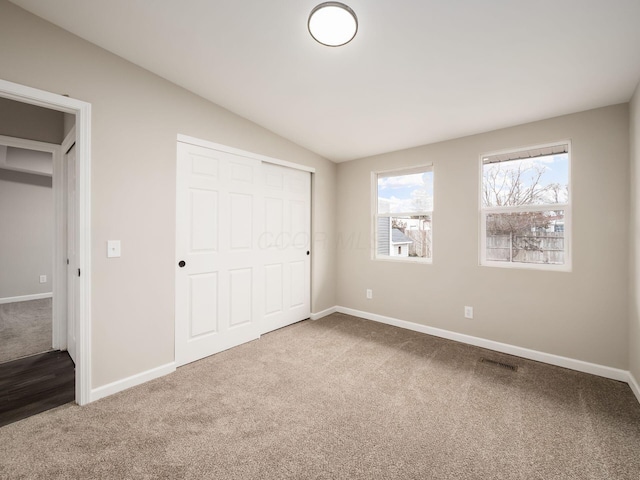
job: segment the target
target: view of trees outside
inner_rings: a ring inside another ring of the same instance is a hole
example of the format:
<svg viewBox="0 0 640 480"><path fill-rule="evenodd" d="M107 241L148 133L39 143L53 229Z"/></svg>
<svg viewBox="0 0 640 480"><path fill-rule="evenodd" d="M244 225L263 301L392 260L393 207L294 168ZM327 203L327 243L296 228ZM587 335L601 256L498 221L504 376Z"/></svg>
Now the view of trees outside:
<svg viewBox="0 0 640 480"><path fill-rule="evenodd" d="M491 213L486 213L486 260L531 263L564 264L564 229L565 211L563 205L568 203L569 196L568 183L568 153L563 153L532 158L484 163L483 168L483 184L482 197L483 207L492 209ZM506 213L499 213L503 208Z"/></svg>
<svg viewBox="0 0 640 480"><path fill-rule="evenodd" d="M433 207L433 173L429 166L422 171L406 174L379 175L377 183L377 194L378 202L377 209L378 217L390 217L390 231L386 232L380 227L384 222L377 221L378 227L377 231L378 253L385 251L388 256L394 247L391 230L396 229L409 239L408 256L416 258L431 258L432 231L431 214Z"/></svg>

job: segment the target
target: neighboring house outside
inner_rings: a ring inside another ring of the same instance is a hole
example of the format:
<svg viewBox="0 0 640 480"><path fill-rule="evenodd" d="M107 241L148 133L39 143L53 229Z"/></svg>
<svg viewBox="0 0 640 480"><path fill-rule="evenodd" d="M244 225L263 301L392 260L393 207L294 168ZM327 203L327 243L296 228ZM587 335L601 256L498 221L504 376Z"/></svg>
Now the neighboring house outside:
<svg viewBox="0 0 640 480"><path fill-rule="evenodd" d="M393 228L391 234L390 256L396 256L409 257L409 247L413 242L413 240L404 234L401 230L397 228Z"/></svg>

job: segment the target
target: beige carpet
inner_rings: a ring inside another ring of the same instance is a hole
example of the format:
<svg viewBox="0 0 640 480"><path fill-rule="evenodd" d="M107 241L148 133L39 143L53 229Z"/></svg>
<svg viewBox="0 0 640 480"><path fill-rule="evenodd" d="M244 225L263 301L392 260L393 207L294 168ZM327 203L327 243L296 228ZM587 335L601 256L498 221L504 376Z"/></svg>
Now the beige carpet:
<svg viewBox="0 0 640 480"><path fill-rule="evenodd" d="M0 364L5 362L51 350L52 344L52 298L20 302L0 304Z"/></svg>
<svg viewBox="0 0 640 480"><path fill-rule="evenodd" d="M68 405L0 428L0 479L126 479L202 479L634 479L640 479L640 405L626 384L504 355L336 313L319 321L306 321L272 333L250 343L181 368L173 374L83 407ZM478 361L482 356L518 366L517 372Z"/></svg>

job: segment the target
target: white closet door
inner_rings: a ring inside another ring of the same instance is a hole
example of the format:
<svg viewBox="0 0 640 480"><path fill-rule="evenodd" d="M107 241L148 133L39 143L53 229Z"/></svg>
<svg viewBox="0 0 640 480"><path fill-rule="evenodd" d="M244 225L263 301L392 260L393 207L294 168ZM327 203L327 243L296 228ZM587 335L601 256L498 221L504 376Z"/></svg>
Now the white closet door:
<svg viewBox="0 0 640 480"><path fill-rule="evenodd" d="M227 349L259 337L261 313L263 309L261 297L264 281L258 241L260 234L260 220L263 216L261 193L261 164L259 160L183 143L178 143L177 180L176 326L176 364L182 365Z"/></svg>
<svg viewBox="0 0 640 480"><path fill-rule="evenodd" d="M262 333L274 330L310 317L310 200L311 178L310 173L263 162L262 170L264 193L264 214L260 246L264 264L264 318L262 326Z"/></svg>

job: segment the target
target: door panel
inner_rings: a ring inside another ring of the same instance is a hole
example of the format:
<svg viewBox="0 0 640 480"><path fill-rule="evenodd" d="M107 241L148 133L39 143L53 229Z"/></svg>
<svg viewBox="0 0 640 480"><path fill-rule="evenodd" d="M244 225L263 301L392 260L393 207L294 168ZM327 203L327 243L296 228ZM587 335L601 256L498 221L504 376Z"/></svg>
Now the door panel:
<svg viewBox="0 0 640 480"><path fill-rule="evenodd" d="M233 194L230 194L231 214L229 231L231 239L229 247L233 250L247 250L251 249L253 242L252 222L249 220L253 218L253 195Z"/></svg>
<svg viewBox="0 0 640 480"><path fill-rule="evenodd" d="M258 286L263 279L260 268L257 244L261 210L260 161L188 144L178 143L177 183L176 290L176 363L182 365L259 337L259 313L262 309L262 293ZM184 261L186 266L179 268L178 261Z"/></svg>
<svg viewBox="0 0 640 480"><path fill-rule="evenodd" d="M233 327L246 324L251 322L253 318L252 304L248 301L253 297L253 268L247 268L230 271L230 325Z"/></svg>
<svg viewBox="0 0 640 480"><path fill-rule="evenodd" d="M310 173L271 164L263 163L265 206L264 229L261 233L261 248L265 266L265 311L262 332L264 333L310 317L310 257L307 253L310 249Z"/></svg>
<svg viewBox="0 0 640 480"><path fill-rule="evenodd" d="M218 193L204 190L194 190L190 191L192 216L190 225L191 229L191 251L217 251L217 243L218 220L217 216L218 208Z"/></svg>
<svg viewBox="0 0 640 480"><path fill-rule="evenodd" d="M290 269L291 287L290 289L291 293L290 306L293 308L297 308L303 306L305 302L305 294L304 287L306 282L304 278L305 272L305 265L303 261L295 261L289 263Z"/></svg>
<svg viewBox="0 0 640 480"><path fill-rule="evenodd" d="M282 312L283 300L282 296L283 288L283 277L282 264L277 264L273 265L265 265L265 314L268 315Z"/></svg>
<svg viewBox="0 0 640 480"><path fill-rule="evenodd" d="M189 278L190 284L190 302L191 306L190 325L190 336L193 338L203 335L217 332L218 310L218 274L215 272L210 274L193 275Z"/></svg>

